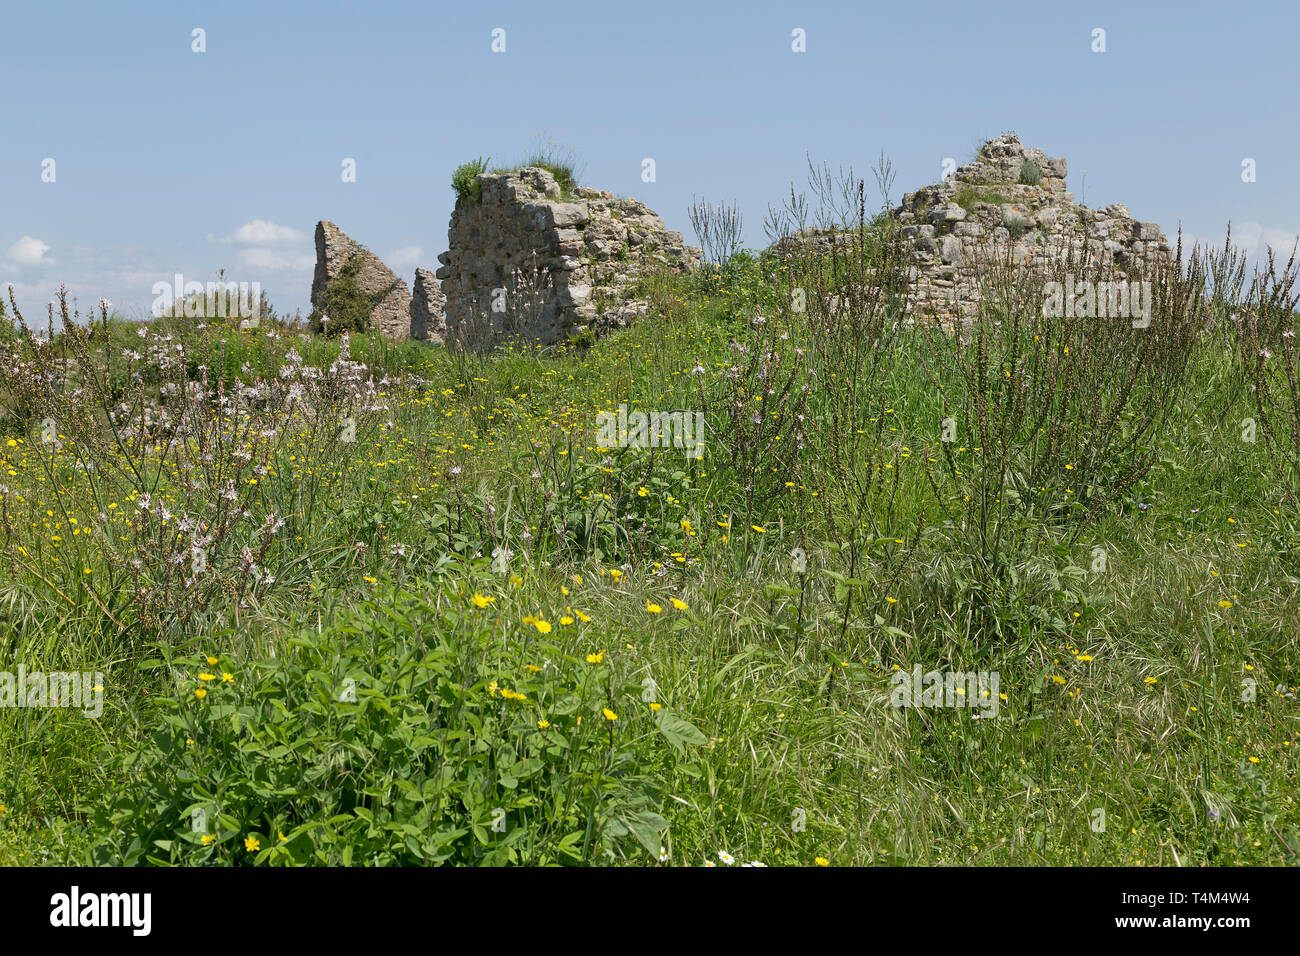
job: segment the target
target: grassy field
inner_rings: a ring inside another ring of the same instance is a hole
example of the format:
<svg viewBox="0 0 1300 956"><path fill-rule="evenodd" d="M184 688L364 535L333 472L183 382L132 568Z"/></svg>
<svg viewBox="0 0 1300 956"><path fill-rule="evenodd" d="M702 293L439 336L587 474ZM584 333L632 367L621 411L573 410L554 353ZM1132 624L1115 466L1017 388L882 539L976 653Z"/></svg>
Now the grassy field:
<svg viewBox="0 0 1300 956"><path fill-rule="evenodd" d="M996 296L964 336L899 321L894 241L851 236L831 259L784 262L740 253L722 269L651 285L649 317L585 350L502 349L488 356L355 334L346 345L274 321L244 333L227 321L166 320L140 327L100 312L45 340L6 318L0 432L0 659L9 670L102 673L102 716L72 708L0 707L0 863L149 862L184 864L1083 865L1294 865L1300 857L1297 712L1300 531L1294 298L1248 294L1198 272L1157 277L1158 317L1147 330L1114 320L1043 319L1037 288ZM708 423L702 450L597 446L597 413L697 409ZM996 673L997 705L894 707L894 674L919 670Z"/></svg>

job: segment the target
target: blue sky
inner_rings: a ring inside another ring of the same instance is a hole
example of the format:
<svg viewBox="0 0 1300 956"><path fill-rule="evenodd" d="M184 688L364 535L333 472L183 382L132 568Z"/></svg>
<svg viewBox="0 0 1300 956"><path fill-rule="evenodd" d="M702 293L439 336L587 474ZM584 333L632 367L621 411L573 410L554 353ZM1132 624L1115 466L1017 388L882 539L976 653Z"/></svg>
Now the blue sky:
<svg viewBox="0 0 1300 956"><path fill-rule="evenodd" d="M236 281L260 281L279 311L309 310L314 223L325 217L377 253L408 281L446 248L453 167L475 155L513 163L542 137L581 150L585 182L645 201L692 240L685 211L693 195L741 204L749 245L761 246L763 213L805 174L805 154L866 172L882 147L898 169L895 194L938 180L945 156L965 163L982 140L1015 129L1025 144L1068 159L1071 191L1094 207L1123 201L1137 218L1219 241L1227 222L1252 254L1268 242L1289 246L1300 229L1300 79L1293 50L1300 6L1281 0L1240 4L1184 2L982 3L745 2L451 3L411 2L47 2L6 9L0 71L0 282L12 281L29 322L63 281L84 306L104 295L126 311L148 309L153 283L183 272L187 280L211 281L221 267ZM1106 30L1106 53L1091 51L1094 27ZM505 53L491 52L493 29L505 29ZM645 157L656 160L656 182L640 179ZM1242 182L1242 160L1255 159L1256 182ZM205 30L206 53L192 52L193 29ZM790 49L795 28L806 31L806 53ZM356 182L341 181L344 159L356 160ZM55 160L55 182L41 181L45 159Z"/></svg>

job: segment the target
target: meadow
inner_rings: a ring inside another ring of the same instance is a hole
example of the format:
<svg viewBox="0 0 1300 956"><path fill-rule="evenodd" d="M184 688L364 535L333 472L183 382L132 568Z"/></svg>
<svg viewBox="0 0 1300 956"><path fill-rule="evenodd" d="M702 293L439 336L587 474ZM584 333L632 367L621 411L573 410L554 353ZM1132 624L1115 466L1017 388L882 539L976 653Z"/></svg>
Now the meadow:
<svg viewBox="0 0 1300 956"><path fill-rule="evenodd" d="M1300 858L1297 600L1300 596L1300 370L1292 263L1251 276L1233 252L1180 251L1182 264L1151 276L1155 319L1144 329L1122 320L1043 316L1042 279L990 262L984 308L964 330L905 320L906 265L889 224L859 224L814 256L737 252L698 274L649 282L646 318L583 349L508 345L486 355L365 334L325 338L272 314L252 330L215 318L128 322L102 306L31 330L10 300L0 337L0 668L103 673L103 714L91 719L75 708L0 706L0 862L232 865L1295 865ZM703 451L598 446L598 414L619 409L703 412ZM977 706L894 706L894 674L920 669L998 674L996 718Z"/></svg>

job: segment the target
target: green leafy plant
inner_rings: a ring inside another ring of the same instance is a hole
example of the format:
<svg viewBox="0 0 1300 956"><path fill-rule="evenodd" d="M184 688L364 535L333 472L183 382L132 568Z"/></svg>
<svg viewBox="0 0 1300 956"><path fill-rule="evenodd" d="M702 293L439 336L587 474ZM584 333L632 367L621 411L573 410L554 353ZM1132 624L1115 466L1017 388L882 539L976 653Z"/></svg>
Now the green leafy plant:
<svg viewBox="0 0 1300 956"><path fill-rule="evenodd" d="M95 864L380 865L577 863L635 853L636 844L657 855L668 823L659 813L661 765L706 739L683 715L650 709L635 699L641 686L624 678L617 652L596 649L583 661L543 639L553 625L538 616L508 625L515 635L506 645L497 638L502 622L485 612L491 602L480 593L492 579L482 563L468 578L475 595L449 584L426 595L386 592L372 606L339 614L327 628L305 627L279 656L239 664L228 657L174 651L167 645L140 666L176 675L175 695L158 701L158 729L138 747L115 757L117 770L134 781L89 809L101 835L87 853Z"/></svg>
<svg viewBox="0 0 1300 956"><path fill-rule="evenodd" d="M462 164L455 169L452 176L452 186L458 197L476 203L481 203L481 184L477 177L488 169L488 159L480 157Z"/></svg>
<svg viewBox="0 0 1300 956"><path fill-rule="evenodd" d="M357 280L361 268L364 264L364 254L358 254L346 263L335 280L328 285L317 308L309 316L311 331L331 336L370 331L372 311L400 284L396 279L383 289L368 293L361 288ZM327 315L328 323L323 320Z"/></svg>

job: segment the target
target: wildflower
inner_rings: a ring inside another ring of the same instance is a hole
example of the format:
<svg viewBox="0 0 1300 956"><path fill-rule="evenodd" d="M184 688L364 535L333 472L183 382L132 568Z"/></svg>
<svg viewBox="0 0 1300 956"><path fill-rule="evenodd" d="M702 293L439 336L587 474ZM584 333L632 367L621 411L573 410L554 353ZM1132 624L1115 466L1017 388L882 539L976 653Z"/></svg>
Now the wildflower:
<svg viewBox="0 0 1300 956"><path fill-rule="evenodd" d="M215 679L215 675L208 673L200 673L198 676L201 681L211 681Z"/></svg>
<svg viewBox="0 0 1300 956"><path fill-rule="evenodd" d="M277 838L279 842L284 843L288 842L288 838L284 836L283 831L277 830Z"/></svg>
<svg viewBox="0 0 1300 956"><path fill-rule="evenodd" d="M660 605L650 602L647 598L646 609L648 612L656 614L661 613L662 609Z"/></svg>
<svg viewBox="0 0 1300 956"><path fill-rule="evenodd" d="M766 529L760 526L756 525L751 525L752 530L756 532L761 534L766 533Z"/></svg>
<svg viewBox="0 0 1300 956"><path fill-rule="evenodd" d="M255 837L250 836L246 838L244 842L246 850L249 852L257 852L260 848L260 841Z"/></svg>
<svg viewBox="0 0 1300 956"><path fill-rule="evenodd" d="M552 625L548 622L542 619L538 619L533 623L538 632L542 634L549 634L552 630Z"/></svg>
<svg viewBox="0 0 1300 956"><path fill-rule="evenodd" d="M1218 602L1220 607L1225 609L1233 607L1233 602L1228 600L1222 600Z"/></svg>
<svg viewBox="0 0 1300 956"><path fill-rule="evenodd" d="M602 663L605 652L602 648L599 652L588 654L586 658L587 662L591 664L597 664Z"/></svg>
<svg viewBox="0 0 1300 956"><path fill-rule="evenodd" d="M480 609L488 607L496 598L492 596L485 596L476 591L471 599L473 604Z"/></svg>
<svg viewBox="0 0 1300 956"><path fill-rule="evenodd" d="M207 689L200 687L195 692L196 698L203 700L207 695Z"/></svg>
<svg viewBox="0 0 1300 956"><path fill-rule="evenodd" d="M549 721L543 719L537 722L539 729L545 730L551 726Z"/></svg>
<svg viewBox="0 0 1300 956"><path fill-rule="evenodd" d="M1144 683L1148 685L1153 685L1159 680L1155 677L1149 677L1144 679Z"/></svg>
<svg viewBox="0 0 1300 956"><path fill-rule="evenodd" d="M617 585L620 582L624 572L618 569L610 569L609 573Z"/></svg>
<svg viewBox="0 0 1300 956"><path fill-rule="evenodd" d="M488 691L490 696L495 697L499 686L498 682L496 680L492 680L488 686Z"/></svg>
<svg viewBox="0 0 1300 956"><path fill-rule="evenodd" d="M824 867L829 866L829 860L821 856L815 858L815 863L817 866Z"/></svg>
<svg viewBox="0 0 1300 956"><path fill-rule="evenodd" d="M668 860L669 856L668 852L665 848L661 846L659 853L659 862L665 862Z"/></svg>
<svg viewBox="0 0 1300 956"><path fill-rule="evenodd" d="M213 834L206 834L201 837L201 842L203 846L209 846L216 840L216 836Z"/></svg>
<svg viewBox="0 0 1300 956"><path fill-rule="evenodd" d="M618 718L616 713L608 708L603 708L602 712L605 718L609 721L616 721Z"/></svg>
<svg viewBox="0 0 1300 956"><path fill-rule="evenodd" d="M233 683L234 679L233 674L224 671L221 678L223 683Z"/></svg>
<svg viewBox="0 0 1300 956"><path fill-rule="evenodd" d="M592 619L584 613L580 611L575 611L574 613L578 618L580 620L585 623L589 623Z"/></svg>
<svg viewBox="0 0 1300 956"><path fill-rule="evenodd" d="M650 708L653 712L657 712L662 709L662 704L657 702L650 703Z"/></svg>
<svg viewBox="0 0 1300 956"><path fill-rule="evenodd" d="M672 605L678 610L687 610L689 606L687 603L677 598L672 598L671 601Z"/></svg>
<svg viewBox="0 0 1300 956"><path fill-rule="evenodd" d="M725 864L729 866L734 863L734 859L728 852L719 850L717 856Z"/></svg>
<svg viewBox="0 0 1300 956"><path fill-rule="evenodd" d="M569 616L564 616L560 618L560 623L565 626L571 625L574 621L574 618Z"/></svg>
<svg viewBox="0 0 1300 956"><path fill-rule="evenodd" d="M208 656L206 660L209 666L214 667L218 664L219 660L217 657Z"/></svg>

